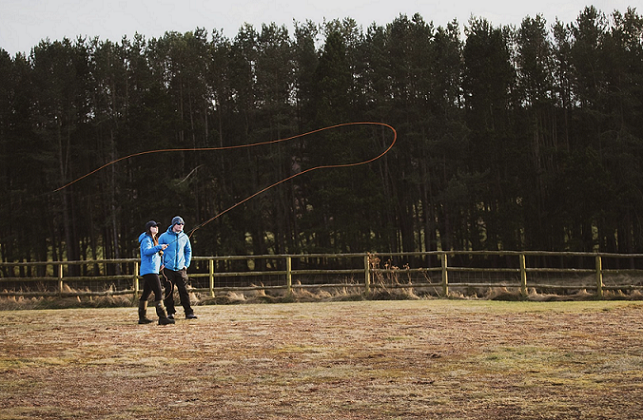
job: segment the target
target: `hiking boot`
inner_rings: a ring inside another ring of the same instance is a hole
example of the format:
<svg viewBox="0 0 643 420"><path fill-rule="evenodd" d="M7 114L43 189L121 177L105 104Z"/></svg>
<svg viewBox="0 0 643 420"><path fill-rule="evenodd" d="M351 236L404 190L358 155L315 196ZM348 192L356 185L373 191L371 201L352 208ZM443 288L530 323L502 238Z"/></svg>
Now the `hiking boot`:
<svg viewBox="0 0 643 420"><path fill-rule="evenodd" d="M169 317L166 313L166 311L162 301L157 301L155 302L156 312L159 318L158 323L160 325L165 325L174 324L175 320L174 319Z"/></svg>
<svg viewBox="0 0 643 420"><path fill-rule="evenodd" d="M139 317L138 324L148 324L154 322L146 317L148 301L139 301L138 313Z"/></svg>
<svg viewBox="0 0 643 420"><path fill-rule="evenodd" d="M175 324L175 320L167 317L163 317L165 318L159 318L158 323L158 325L166 325Z"/></svg>

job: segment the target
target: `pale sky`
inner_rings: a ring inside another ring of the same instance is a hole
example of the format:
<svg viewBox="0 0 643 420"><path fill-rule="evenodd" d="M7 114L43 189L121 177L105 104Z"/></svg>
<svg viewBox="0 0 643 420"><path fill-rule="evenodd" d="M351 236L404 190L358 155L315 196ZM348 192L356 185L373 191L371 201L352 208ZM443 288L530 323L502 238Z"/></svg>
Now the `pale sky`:
<svg viewBox="0 0 643 420"><path fill-rule="evenodd" d="M495 26L518 24L527 16L543 15L548 24L553 24L556 18L565 23L572 23L586 6L593 5L599 10L609 15L614 10L625 12L628 6L637 7L632 0L543 0L539 1L509 0L432 0L275 0L267 1L245 0L212 1L200 0L14 0L0 0L0 47L13 57L18 52L29 54L30 50L42 40L61 40L66 37L73 41L79 36L119 42L125 35L131 40L137 31L147 39L162 37L166 31L188 32L200 27L211 33L213 29L222 30L224 36L233 39L240 27L247 23L260 30L262 24L274 23L286 26L292 36L293 20L304 22L308 20L319 24L326 20L353 18L364 30L373 23L385 26L401 14L411 16L418 12L427 22L433 22L435 26L444 26L455 18L464 26L471 16L485 18ZM636 11L640 16L643 11L639 6Z"/></svg>

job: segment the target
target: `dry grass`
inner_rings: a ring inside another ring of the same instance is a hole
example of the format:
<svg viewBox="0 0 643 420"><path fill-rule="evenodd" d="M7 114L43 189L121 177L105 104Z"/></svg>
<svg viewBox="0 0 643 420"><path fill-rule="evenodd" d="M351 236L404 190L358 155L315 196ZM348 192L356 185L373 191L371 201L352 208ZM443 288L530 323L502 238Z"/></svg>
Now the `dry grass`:
<svg viewBox="0 0 643 420"><path fill-rule="evenodd" d="M372 288L370 295L365 295L358 289L350 287L317 288L307 289L293 289L292 293L288 293L284 290L275 290L268 292L264 290L217 292L216 298L210 297L208 293L190 292L192 305L226 305L268 303L290 303L377 300L402 300L433 299L441 296L434 288L404 287L392 287L381 284ZM134 307L138 305L138 300L134 299L132 294L108 295L97 296L85 295L64 297L58 296L41 297L5 296L0 298L0 311L11 310ZM519 287L479 287L475 288L452 288L448 299L516 301L532 301L536 302L557 301L592 301L597 300L596 294L583 289L568 291L561 293L548 293L529 288L527 296L522 296ZM603 300L614 300L643 301L643 293L638 290L623 291L604 291ZM175 302L179 301L179 294L175 291ZM67 293L74 294L71 288Z"/></svg>
<svg viewBox="0 0 643 420"><path fill-rule="evenodd" d="M137 325L135 308L106 308L0 311L0 419L333 419L640 419L643 397L642 302L623 301L587 302L501 302L486 300L413 300L198 306L199 320L178 319L174 326Z"/></svg>

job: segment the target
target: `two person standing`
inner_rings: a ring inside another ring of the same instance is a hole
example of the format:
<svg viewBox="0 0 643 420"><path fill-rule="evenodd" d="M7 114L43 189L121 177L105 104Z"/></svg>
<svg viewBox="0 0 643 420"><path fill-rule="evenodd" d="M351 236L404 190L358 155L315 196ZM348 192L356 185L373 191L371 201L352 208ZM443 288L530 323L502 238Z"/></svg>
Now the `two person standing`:
<svg viewBox="0 0 643 420"><path fill-rule="evenodd" d="M187 319L197 319L191 307L187 287L188 278L187 271L191 261L192 251L189 236L183 232L184 222L182 218L178 216L173 218L170 227L157 240L158 224L154 221L149 221L145 226L146 231L139 236L141 260L140 274L144 280L144 288L139 303L139 323L144 324L153 322L146 317L147 301L153 291L154 295L156 311L159 318L159 325L173 324L176 311L173 298L174 284L179 291L180 301ZM164 300L161 286L160 272L162 274L165 291Z"/></svg>

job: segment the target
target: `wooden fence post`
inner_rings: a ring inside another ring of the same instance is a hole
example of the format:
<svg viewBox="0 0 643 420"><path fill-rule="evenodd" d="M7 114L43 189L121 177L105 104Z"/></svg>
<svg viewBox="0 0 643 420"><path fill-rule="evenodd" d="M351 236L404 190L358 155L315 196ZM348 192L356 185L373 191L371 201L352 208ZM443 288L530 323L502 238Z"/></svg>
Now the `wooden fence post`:
<svg viewBox="0 0 643 420"><path fill-rule="evenodd" d="M368 254L367 253L364 257L364 272L365 290L365 294L369 294L370 292L370 258Z"/></svg>
<svg viewBox="0 0 643 420"><path fill-rule="evenodd" d="M287 293L289 296L292 292L292 260L290 256L286 256L286 279Z"/></svg>
<svg viewBox="0 0 643 420"><path fill-rule="evenodd" d="M62 294L63 292L63 265L61 262L58 267L58 285L59 293Z"/></svg>
<svg viewBox="0 0 643 420"><path fill-rule="evenodd" d="M134 264L133 281L134 296L134 300L136 300L139 296L139 281L138 277L139 269L139 264L137 260Z"/></svg>
<svg viewBox="0 0 643 420"><path fill-rule="evenodd" d="M213 259L209 259L209 283L210 295L213 299L215 297L214 288L215 285L214 280L214 261Z"/></svg>
<svg viewBox="0 0 643 420"><path fill-rule="evenodd" d="M602 263L601 256L597 255L595 260L596 270L596 280L597 296L602 299L603 297L603 286L604 286L603 282Z"/></svg>
<svg viewBox="0 0 643 420"><path fill-rule="evenodd" d="M526 267L525 256L524 254L520 254L520 267L521 289L521 294L523 298L527 297L527 282Z"/></svg>
<svg viewBox="0 0 643 420"><path fill-rule="evenodd" d="M447 254L443 252L441 261L442 265L442 284L444 297L448 297L449 295L448 277L447 268L448 265L447 260Z"/></svg>

